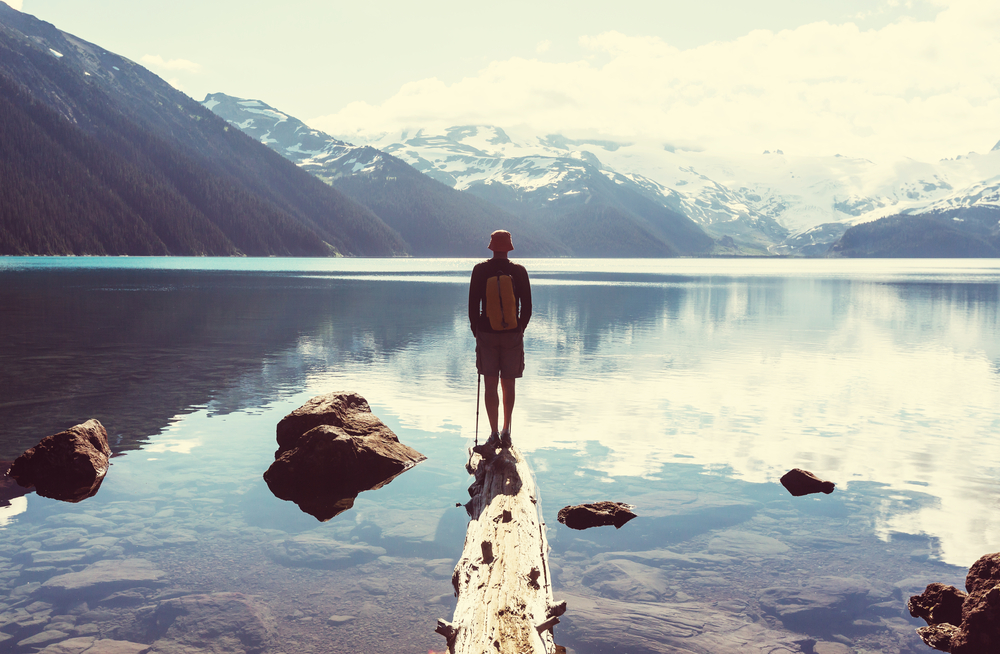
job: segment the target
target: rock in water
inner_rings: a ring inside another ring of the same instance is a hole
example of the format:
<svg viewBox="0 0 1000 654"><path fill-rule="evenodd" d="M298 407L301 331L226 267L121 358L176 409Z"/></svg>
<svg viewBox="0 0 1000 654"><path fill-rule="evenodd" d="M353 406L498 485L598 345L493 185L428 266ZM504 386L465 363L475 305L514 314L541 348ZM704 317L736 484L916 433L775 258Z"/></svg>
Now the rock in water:
<svg viewBox="0 0 1000 654"><path fill-rule="evenodd" d="M349 435L369 437L374 436L398 442L396 435L373 414L365 398L356 393L346 392L333 392L312 398L302 406L284 417L277 426L277 440L279 447L275 455L276 459L284 452L297 446L299 439L313 428L325 425L339 428Z"/></svg>
<svg viewBox="0 0 1000 654"><path fill-rule="evenodd" d="M42 496L70 502L78 502L96 494L109 468L109 459L112 453L108 443L106 430L98 420L92 419L62 432L46 437L34 447L27 450L13 462L7 474L23 487L34 486L37 493Z"/></svg>
<svg viewBox="0 0 1000 654"><path fill-rule="evenodd" d="M821 480L812 473L801 469L795 468L790 471L780 478L780 482L792 495L796 497L819 492L829 494L833 492L835 488L835 483Z"/></svg>
<svg viewBox="0 0 1000 654"><path fill-rule="evenodd" d="M305 512L324 522L350 508L359 492L380 487L427 457L399 442L396 435L372 413L366 399L354 393L336 392L315 397L283 419L277 426L278 449L274 461L263 476L272 493L281 499L293 501Z"/></svg>
<svg viewBox="0 0 1000 654"><path fill-rule="evenodd" d="M966 577L966 589L970 595L974 593L988 591L998 584L1000 584L1000 553L995 553L982 556L971 566Z"/></svg>
<svg viewBox="0 0 1000 654"><path fill-rule="evenodd" d="M953 586L936 583L932 583L927 586L924 592L920 595L911 596L906 605L912 617L924 619L930 625L949 624L959 626L962 620L962 608L967 595Z"/></svg>
<svg viewBox="0 0 1000 654"><path fill-rule="evenodd" d="M935 583L928 586L924 593L910 598L908 606L913 617L922 617L929 625L916 631L926 644L935 649L953 654L981 654L987 652L1000 652L1000 552L982 556L970 569L966 579L967 595L950 586ZM955 616L955 605L961 600L960 615Z"/></svg>
<svg viewBox="0 0 1000 654"><path fill-rule="evenodd" d="M917 628L917 632L921 639L929 646L940 651L951 652L951 643L955 636L960 630L958 626L946 623Z"/></svg>
<svg viewBox="0 0 1000 654"><path fill-rule="evenodd" d="M635 507L624 503L607 501L564 507L558 513L557 519L561 523L573 529L581 530L599 526L613 525L618 528L637 516L632 511Z"/></svg>

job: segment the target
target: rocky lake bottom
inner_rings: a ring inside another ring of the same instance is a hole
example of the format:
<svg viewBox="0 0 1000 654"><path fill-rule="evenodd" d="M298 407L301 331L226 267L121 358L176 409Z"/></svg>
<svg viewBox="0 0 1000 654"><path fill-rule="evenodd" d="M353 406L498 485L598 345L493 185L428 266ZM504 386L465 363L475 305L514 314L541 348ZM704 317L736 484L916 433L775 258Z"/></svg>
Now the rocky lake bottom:
<svg viewBox="0 0 1000 654"><path fill-rule="evenodd" d="M462 509L428 509L406 502L295 533L248 524L246 500L224 501L214 483L201 496L196 481L168 500L139 497L88 508L87 503L0 531L0 646L11 652L148 652L196 654L202 652L440 652L446 647L434 630L436 619L450 617L455 602L450 579L461 544ZM737 652L831 654L915 653L928 651L913 631L923 623L908 616L904 602L933 580L962 586L963 570L934 562L931 542L919 539L886 542L873 536L866 495L845 492L843 497L782 497L783 489L764 488L756 501L733 491L734 482L705 475L702 491L659 491L631 496L640 517L618 530L608 526L575 533L549 519L550 561L556 598L568 600L568 611L554 633L570 652Z"/></svg>

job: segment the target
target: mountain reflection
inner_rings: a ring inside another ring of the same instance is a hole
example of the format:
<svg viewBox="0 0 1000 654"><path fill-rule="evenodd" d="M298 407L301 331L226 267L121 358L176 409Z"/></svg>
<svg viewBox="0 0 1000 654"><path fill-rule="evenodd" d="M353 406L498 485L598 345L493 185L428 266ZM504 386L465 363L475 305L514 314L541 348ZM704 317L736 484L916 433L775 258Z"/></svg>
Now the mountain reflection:
<svg viewBox="0 0 1000 654"><path fill-rule="evenodd" d="M384 285L373 282L348 282L292 276L145 270L119 271L6 271L0 290L0 332L5 336L0 348L0 408L5 420L0 457L12 459L43 436L80 422L81 417L98 416L108 426L110 443L116 452L134 449L169 424L173 417L205 405L218 414L268 403L283 393L295 391L314 366L336 366L348 360L363 363L402 347L420 334L450 322L457 298L429 284ZM275 356L289 348L306 353L318 341L324 350L317 357Z"/></svg>
<svg viewBox="0 0 1000 654"><path fill-rule="evenodd" d="M774 483L788 469L804 466L847 490L870 488L906 499L887 501L875 532L924 534L940 538L943 558L966 566L1000 538L1000 519L990 519L1000 489L984 482L1000 464L992 443L1000 423L1000 287L995 283L803 275L795 262L783 262L788 274L750 275L702 273L586 272L587 263L533 262L535 312L526 333L527 369L519 384L514 439L521 451L559 450L572 460L576 471L604 481L629 476L654 480L677 461L741 480ZM0 443L0 458L11 459L42 437L94 415L108 427L114 451L136 449L182 414L202 409L210 416L256 410L291 395L351 388L409 428L471 440L476 429L474 347L466 316L466 276L444 281L398 275L392 281L344 276L251 272L42 270L3 273L0 357L1 411L7 427ZM556 495L567 480L536 468L540 485ZM976 522L976 529L955 529L956 521Z"/></svg>

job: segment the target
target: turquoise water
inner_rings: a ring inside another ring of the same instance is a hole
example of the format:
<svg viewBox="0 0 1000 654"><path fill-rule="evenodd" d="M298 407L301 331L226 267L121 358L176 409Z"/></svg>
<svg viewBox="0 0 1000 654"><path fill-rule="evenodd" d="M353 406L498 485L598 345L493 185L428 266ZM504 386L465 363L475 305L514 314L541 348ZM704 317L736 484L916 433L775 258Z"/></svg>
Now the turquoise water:
<svg viewBox="0 0 1000 654"><path fill-rule="evenodd" d="M525 260L533 281L535 313L526 335L526 373L519 385L513 437L535 472L550 542L556 595L569 598L569 609L555 637L575 652L725 651L812 651L809 640L855 651L924 651L903 608L906 596L933 581L960 584L966 567L982 554L1000 549L997 472L1000 460L1000 263L984 260L839 261L835 260ZM452 611L450 576L464 539L465 458L476 432L474 346L465 313L470 260L49 258L0 258L2 459L11 460L40 438L95 416L105 424L117 456L99 494L77 505L26 494L0 510L0 635L9 651L33 651L25 641L44 633L153 642L141 623L142 609L188 593L238 592L256 598L276 619L269 651L420 652L445 649L433 623ZM270 495L260 476L273 458L275 424L313 395L334 390L357 390L400 438L429 458L379 491L362 493L353 509L323 524ZM164 573L164 586L132 588L134 605L107 596L49 597L40 583L104 559L146 559ZM767 590L815 585L816 593L832 593L830 578L866 584L865 602L843 599L836 612L798 621L770 607ZM572 532L554 520L562 505L606 499L635 503L639 517L622 528ZM792 499L776 481L795 466L837 483L835 494ZM46 620L9 622L19 608L48 603ZM338 558L349 544L362 553L353 560Z"/></svg>

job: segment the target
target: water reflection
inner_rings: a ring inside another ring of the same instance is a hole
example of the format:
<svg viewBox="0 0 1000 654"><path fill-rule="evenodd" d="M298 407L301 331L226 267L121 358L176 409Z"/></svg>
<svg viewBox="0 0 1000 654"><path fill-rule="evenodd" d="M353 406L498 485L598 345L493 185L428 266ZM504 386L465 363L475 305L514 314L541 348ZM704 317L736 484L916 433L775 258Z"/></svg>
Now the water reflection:
<svg viewBox="0 0 1000 654"><path fill-rule="evenodd" d="M934 581L960 582L963 567L1000 543L996 518L1000 381L1000 275L941 263L921 272L912 261L896 269L823 270L811 262L739 262L626 262L610 272L587 269L598 262L534 262L536 309L526 340L528 368L519 388L515 443L530 459L544 503L557 593L573 598L565 632L577 653L606 651L624 627L643 640L629 651L658 651L686 641L663 625L709 624L691 638L708 652L747 651L753 641L798 648L755 608L765 589L811 588L820 595L855 592L829 578L865 578L873 602L851 618L880 626L837 626L860 648L911 651L901 601L909 589ZM99 495L74 508L34 496L15 497L0 518L0 543L17 557L0 563L0 616L43 598L45 580L105 559L143 558L170 577L168 590L131 589L138 607L190 590L249 592L282 608L276 628L286 651L415 651L440 648L433 619L450 614L450 576L464 539L465 451L475 432L475 371L465 309L466 268L452 261L439 282L406 270L436 271L436 263L409 261L385 265L400 281L380 281L378 261L352 269L279 272L98 270L2 272L0 326L0 408L6 424L0 457L12 458L39 439L91 415L100 417L128 455L117 458ZM322 526L270 495L259 474L273 459L275 423L314 394L348 388L370 399L374 413L430 459ZM620 531L570 533L555 521L558 507L606 499L633 503L639 516ZM0 627L20 642L63 616L75 615L74 637L103 610L104 595L76 614L62 598L39 626ZM832 496L791 498L776 480L796 466L838 483ZM819 640L835 637L812 623L803 629Z"/></svg>
<svg viewBox="0 0 1000 654"><path fill-rule="evenodd" d="M528 371L519 389L517 434L522 447L532 450L550 447L580 453L579 465L599 472L605 483L626 475L656 479L665 465L682 459L748 482L774 482L791 467L806 467L846 488L857 482L877 482L890 489L909 490L918 483L937 499L927 505L881 516L875 529L886 538L893 532L927 533L942 540L941 552L946 561L966 566L1000 539L996 524L961 536L943 523L957 519L980 520L998 498L992 488L970 493L969 480L989 476L1000 461L991 436L997 432L1000 389L994 369L999 356L997 284L923 284L799 278L749 280L712 278L677 286L537 286L535 317L527 333ZM457 426L468 439L473 432L471 345L460 304L448 325L387 353L372 337L362 385L390 396L405 425L430 431ZM358 377L351 371L318 367L308 382L318 388ZM313 343L290 357L336 351ZM583 456L589 441L605 448L601 456Z"/></svg>
<svg viewBox="0 0 1000 654"><path fill-rule="evenodd" d="M71 274L44 270L6 274L0 289L0 332L5 337L0 352L0 408L9 425L0 444L0 458L14 458L41 437L80 422L80 416L114 416L105 421L114 451L132 450L177 417L205 404L216 414L259 407L299 389L302 379L310 374L298 356L270 358L291 346L308 351L310 342L323 341L323 360L309 358L314 365L337 366L342 359L364 364L374 351L385 353L406 345L415 334L434 330L450 318L454 298L432 290L432 285L381 286L374 283L358 285L285 276L153 270L82 270Z"/></svg>

